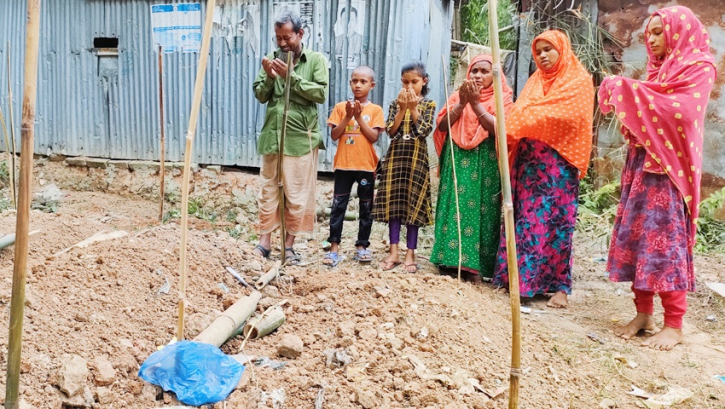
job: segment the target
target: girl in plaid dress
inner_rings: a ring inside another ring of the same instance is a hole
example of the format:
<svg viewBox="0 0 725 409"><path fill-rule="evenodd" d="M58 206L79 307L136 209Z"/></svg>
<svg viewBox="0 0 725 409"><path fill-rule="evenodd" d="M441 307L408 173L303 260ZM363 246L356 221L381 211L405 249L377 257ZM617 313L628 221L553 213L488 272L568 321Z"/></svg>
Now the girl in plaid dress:
<svg viewBox="0 0 725 409"><path fill-rule="evenodd" d="M386 127L386 131L390 138L390 145L382 167L380 184L374 204L373 216L374 220L389 223L390 241L390 255L379 265L383 271L391 270L401 264L398 252L398 247L401 225L405 222L407 230L407 250L404 262L406 272L413 273L417 272L415 252L419 227L432 224L432 217L429 166L426 139L432 132L434 127L435 102L425 97L429 90L428 86L429 78L423 63L419 62L405 64L401 71L402 88L397 99L391 102Z"/></svg>

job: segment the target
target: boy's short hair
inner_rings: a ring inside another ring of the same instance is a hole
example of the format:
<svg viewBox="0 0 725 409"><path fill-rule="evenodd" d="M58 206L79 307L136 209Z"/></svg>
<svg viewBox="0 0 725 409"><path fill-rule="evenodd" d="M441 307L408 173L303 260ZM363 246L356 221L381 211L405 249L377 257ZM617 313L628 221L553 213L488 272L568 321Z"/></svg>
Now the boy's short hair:
<svg viewBox="0 0 725 409"><path fill-rule="evenodd" d="M358 72L363 72L368 75L371 79L373 83L376 81L375 75L376 75L374 70L370 67L365 65L360 65L353 70L353 73Z"/></svg>

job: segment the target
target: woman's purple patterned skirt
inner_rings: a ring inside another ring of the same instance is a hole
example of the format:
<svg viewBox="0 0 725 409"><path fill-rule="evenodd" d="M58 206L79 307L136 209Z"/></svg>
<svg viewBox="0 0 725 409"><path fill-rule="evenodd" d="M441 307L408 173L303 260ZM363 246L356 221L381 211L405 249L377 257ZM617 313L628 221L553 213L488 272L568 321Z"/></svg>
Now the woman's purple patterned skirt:
<svg viewBox="0 0 725 409"><path fill-rule="evenodd" d="M621 181L622 192L612 235L607 267L612 282L632 282L635 289L657 292L678 291L684 290L695 291L695 279L692 258L691 226L690 219L682 196L666 174L657 174L644 171L646 152L644 148L630 145Z"/></svg>

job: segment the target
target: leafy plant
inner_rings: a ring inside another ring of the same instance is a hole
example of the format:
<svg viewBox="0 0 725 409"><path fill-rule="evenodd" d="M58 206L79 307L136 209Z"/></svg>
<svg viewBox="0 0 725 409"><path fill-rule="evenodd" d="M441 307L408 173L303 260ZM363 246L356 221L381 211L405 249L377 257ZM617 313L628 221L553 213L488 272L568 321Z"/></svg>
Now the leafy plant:
<svg viewBox="0 0 725 409"><path fill-rule="evenodd" d="M181 213L179 209L171 209L165 213L162 219L162 223L167 223L172 220L174 219L178 219L181 217Z"/></svg>
<svg viewBox="0 0 725 409"><path fill-rule="evenodd" d="M0 187L8 185L10 180L9 171L8 165L6 160L4 161L0 161Z"/></svg>
<svg viewBox="0 0 725 409"><path fill-rule="evenodd" d="M488 0L471 0L461 8L461 18L463 26L466 27L462 35L463 41L490 46L489 31L489 27ZM498 3L497 12L497 18L500 32L499 37L500 48L508 50L515 50L517 42L517 34L515 30L508 28L513 26L513 18L517 13L515 1L507 0L503 0Z"/></svg>
<svg viewBox="0 0 725 409"><path fill-rule="evenodd" d="M699 207L700 213L697 222L697 241L695 246L695 250L700 253L709 252L720 252L725 251L725 220L720 220L715 217L718 210L722 209L725 202L725 188L712 194L707 198L701 201Z"/></svg>
<svg viewBox="0 0 725 409"><path fill-rule="evenodd" d="M240 225L237 225L233 227L227 227L226 230L229 235L233 238L237 240L241 239L242 234L242 230Z"/></svg>
<svg viewBox="0 0 725 409"><path fill-rule="evenodd" d="M10 199L0 195L0 213L1 213L6 210L11 208L11 203Z"/></svg>

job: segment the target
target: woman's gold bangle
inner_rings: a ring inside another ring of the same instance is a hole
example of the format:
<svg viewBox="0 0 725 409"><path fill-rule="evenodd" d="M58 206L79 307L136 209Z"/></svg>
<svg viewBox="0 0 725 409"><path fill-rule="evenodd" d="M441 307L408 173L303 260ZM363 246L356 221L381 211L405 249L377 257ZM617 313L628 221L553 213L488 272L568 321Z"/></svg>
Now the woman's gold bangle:
<svg viewBox="0 0 725 409"><path fill-rule="evenodd" d="M485 110L484 112L476 117L479 119L483 116L487 114L487 113Z"/></svg>

